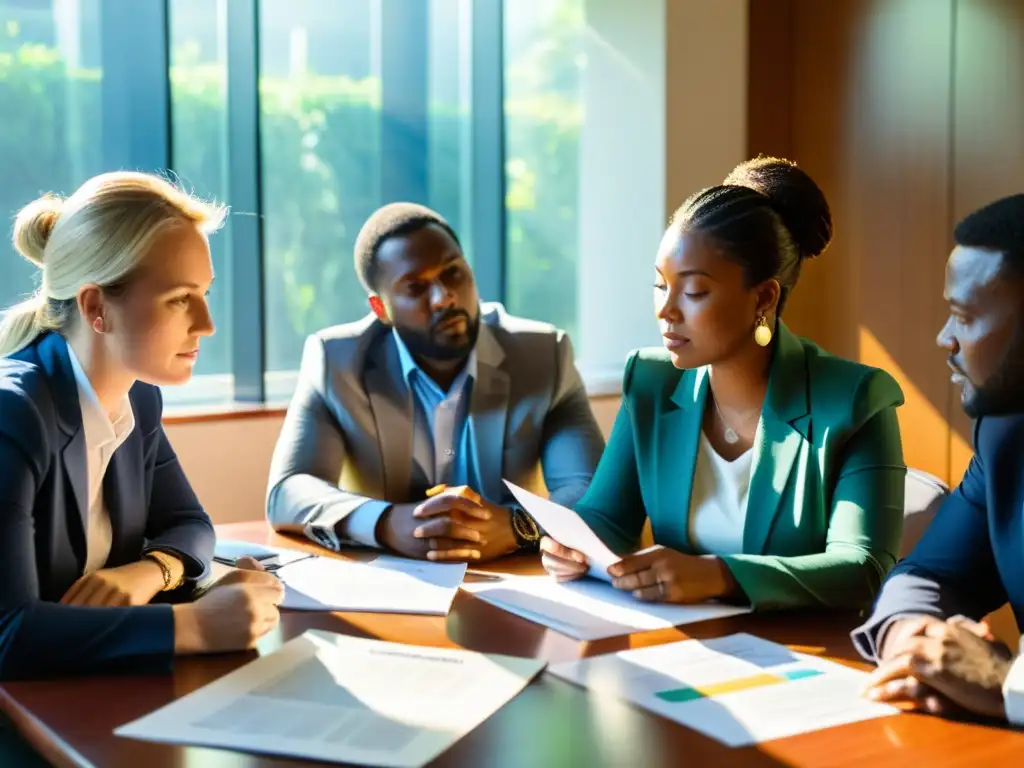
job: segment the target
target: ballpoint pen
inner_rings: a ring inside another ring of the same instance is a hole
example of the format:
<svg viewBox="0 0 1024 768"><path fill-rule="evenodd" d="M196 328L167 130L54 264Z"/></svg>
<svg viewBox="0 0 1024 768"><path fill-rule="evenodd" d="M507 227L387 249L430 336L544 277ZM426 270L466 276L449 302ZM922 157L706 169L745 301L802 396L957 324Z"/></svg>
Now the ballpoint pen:
<svg viewBox="0 0 1024 768"><path fill-rule="evenodd" d="M427 490L425 494L427 498L432 498L449 490L449 487L445 484L440 484L434 486ZM459 493L458 495L471 499L479 504L482 500L481 496L471 489L464 487Z"/></svg>

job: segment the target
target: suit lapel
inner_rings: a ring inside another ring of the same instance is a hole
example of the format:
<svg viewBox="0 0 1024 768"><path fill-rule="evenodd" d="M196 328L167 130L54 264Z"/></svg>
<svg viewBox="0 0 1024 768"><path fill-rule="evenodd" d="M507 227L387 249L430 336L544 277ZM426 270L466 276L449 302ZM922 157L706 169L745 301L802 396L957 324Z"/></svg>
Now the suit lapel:
<svg viewBox="0 0 1024 768"><path fill-rule="evenodd" d="M108 561L118 565L132 561L132 553L123 551L134 539L126 524L126 517L132 509L138 510L144 506L144 491L139 485L145 476L142 451L137 442L141 437L135 430L111 457L103 482L104 502L110 518L111 528L111 550ZM133 557L137 557L137 547Z"/></svg>
<svg viewBox="0 0 1024 768"><path fill-rule="evenodd" d="M706 367L683 373L658 421L657 460L658 494L655 506L658 517L681 520L685 523L676 530L679 537L689 545L688 534L689 508L703 414L706 401L708 380Z"/></svg>
<svg viewBox="0 0 1024 768"><path fill-rule="evenodd" d="M69 520L69 530L75 533L72 538L76 552L84 562L86 554L86 532L88 528L88 513L89 507L88 488L87 449L84 430L80 425L77 431L67 436L68 440L62 451L62 460L67 481L72 490L68 512Z"/></svg>
<svg viewBox="0 0 1024 768"><path fill-rule="evenodd" d="M71 536L72 545L81 563L85 563L88 507L87 449L77 384L64 338L55 332L50 332L38 344L39 358L51 384L62 441L60 448L66 482L71 491L67 498L68 529Z"/></svg>
<svg viewBox="0 0 1024 768"><path fill-rule="evenodd" d="M810 413L807 382L806 362L802 343L780 321L777 326L778 339L770 374L768 388L755 442L746 522L744 531L743 550L745 554L763 554L794 465L803 445L810 437Z"/></svg>
<svg viewBox="0 0 1024 768"><path fill-rule="evenodd" d="M510 388L510 376L500 367L504 359L504 352L486 324L481 323L476 346L477 362L477 372L471 396L468 422L476 467L476 476L480 482L482 495L491 500L498 500L504 495L502 486L503 454Z"/></svg>
<svg viewBox="0 0 1024 768"><path fill-rule="evenodd" d="M389 332L377 347L375 358L372 365L366 370L366 386L376 427L376 432L380 449L382 484L385 498L392 500L407 500L410 493L413 431L413 410L411 392L403 376L397 348L393 336Z"/></svg>

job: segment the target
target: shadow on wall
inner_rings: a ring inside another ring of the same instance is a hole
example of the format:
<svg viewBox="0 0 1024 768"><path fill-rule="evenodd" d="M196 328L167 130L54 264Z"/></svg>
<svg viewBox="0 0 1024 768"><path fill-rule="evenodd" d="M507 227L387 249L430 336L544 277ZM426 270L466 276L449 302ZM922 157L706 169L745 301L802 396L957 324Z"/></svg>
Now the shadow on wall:
<svg viewBox="0 0 1024 768"><path fill-rule="evenodd" d="M897 378L907 397L899 414L907 463L956 485L971 457L971 424L962 411L936 338L948 314L943 298L944 264L950 250L954 223L978 206L1019 190L1024 168L1024 4L1016 0L905 0L897 4L881 0L749 0L750 16L748 154L769 153L792 157L820 183L832 204L837 236L828 252L807 267L786 314L789 325L833 353L885 368Z"/></svg>

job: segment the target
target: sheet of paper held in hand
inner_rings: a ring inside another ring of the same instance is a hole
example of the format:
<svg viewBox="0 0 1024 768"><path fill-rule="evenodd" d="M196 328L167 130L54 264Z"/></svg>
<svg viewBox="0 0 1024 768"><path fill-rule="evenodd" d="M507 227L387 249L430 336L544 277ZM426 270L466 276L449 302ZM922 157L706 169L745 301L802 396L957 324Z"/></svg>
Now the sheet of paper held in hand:
<svg viewBox="0 0 1024 768"><path fill-rule="evenodd" d="M606 583L590 579L559 583L551 576L506 576L496 580L463 584L461 588L511 613L579 640L591 641L643 631L655 630L751 612L751 608L714 603L687 605L642 602L633 597L631 593L618 590Z"/></svg>
<svg viewBox="0 0 1024 768"><path fill-rule="evenodd" d="M609 549L576 512L530 492L506 480L504 482L516 499L550 537L564 546L579 551L587 557L590 567L588 573L592 577L606 581L611 581L606 568L622 559Z"/></svg>
<svg viewBox="0 0 1024 768"><path fill-rule="evenodd" d="M144 717L114 730L117 736L167 743L204 746L340 763L416 768L427 764L518 694L546 665L541 661L453 650L404 645L309 630L270 655L264 656Z"/></svg>
<svg viewBox="0 0 1024 768"><path fill-rule="evenodd" d="M736 634L710 640L690 640L623 652L552 666L550 673L599 693L613 694L734 748L898 713L899 709L865 700L859 694L869 675L814 656L792 652L785 647L748 634Z"/></svg>
<svg viewBox="0 0 1024 768"><path fill-rule="evenodd" d="M433 563L383 555L368 562L354 562L331 557L317 557L299 560L276 570L286 588L281 608L297 610L369 612L447 615L467 569L466 563L453 564Z"/></svg>

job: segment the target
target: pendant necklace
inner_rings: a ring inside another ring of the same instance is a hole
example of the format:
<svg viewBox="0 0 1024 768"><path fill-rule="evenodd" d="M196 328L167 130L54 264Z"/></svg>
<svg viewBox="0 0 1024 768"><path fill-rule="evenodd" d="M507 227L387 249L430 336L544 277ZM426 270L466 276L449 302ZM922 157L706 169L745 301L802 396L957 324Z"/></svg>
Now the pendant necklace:
<svg viewBox="0 0 1024 768"><path fill-rule="evenodd" d="M727 422L718 404L717 400L712 396L715 407L721 422L724 428L724 433L723 435L726 442L731 445L734 445L739 442L740 436Z"/></svg>

